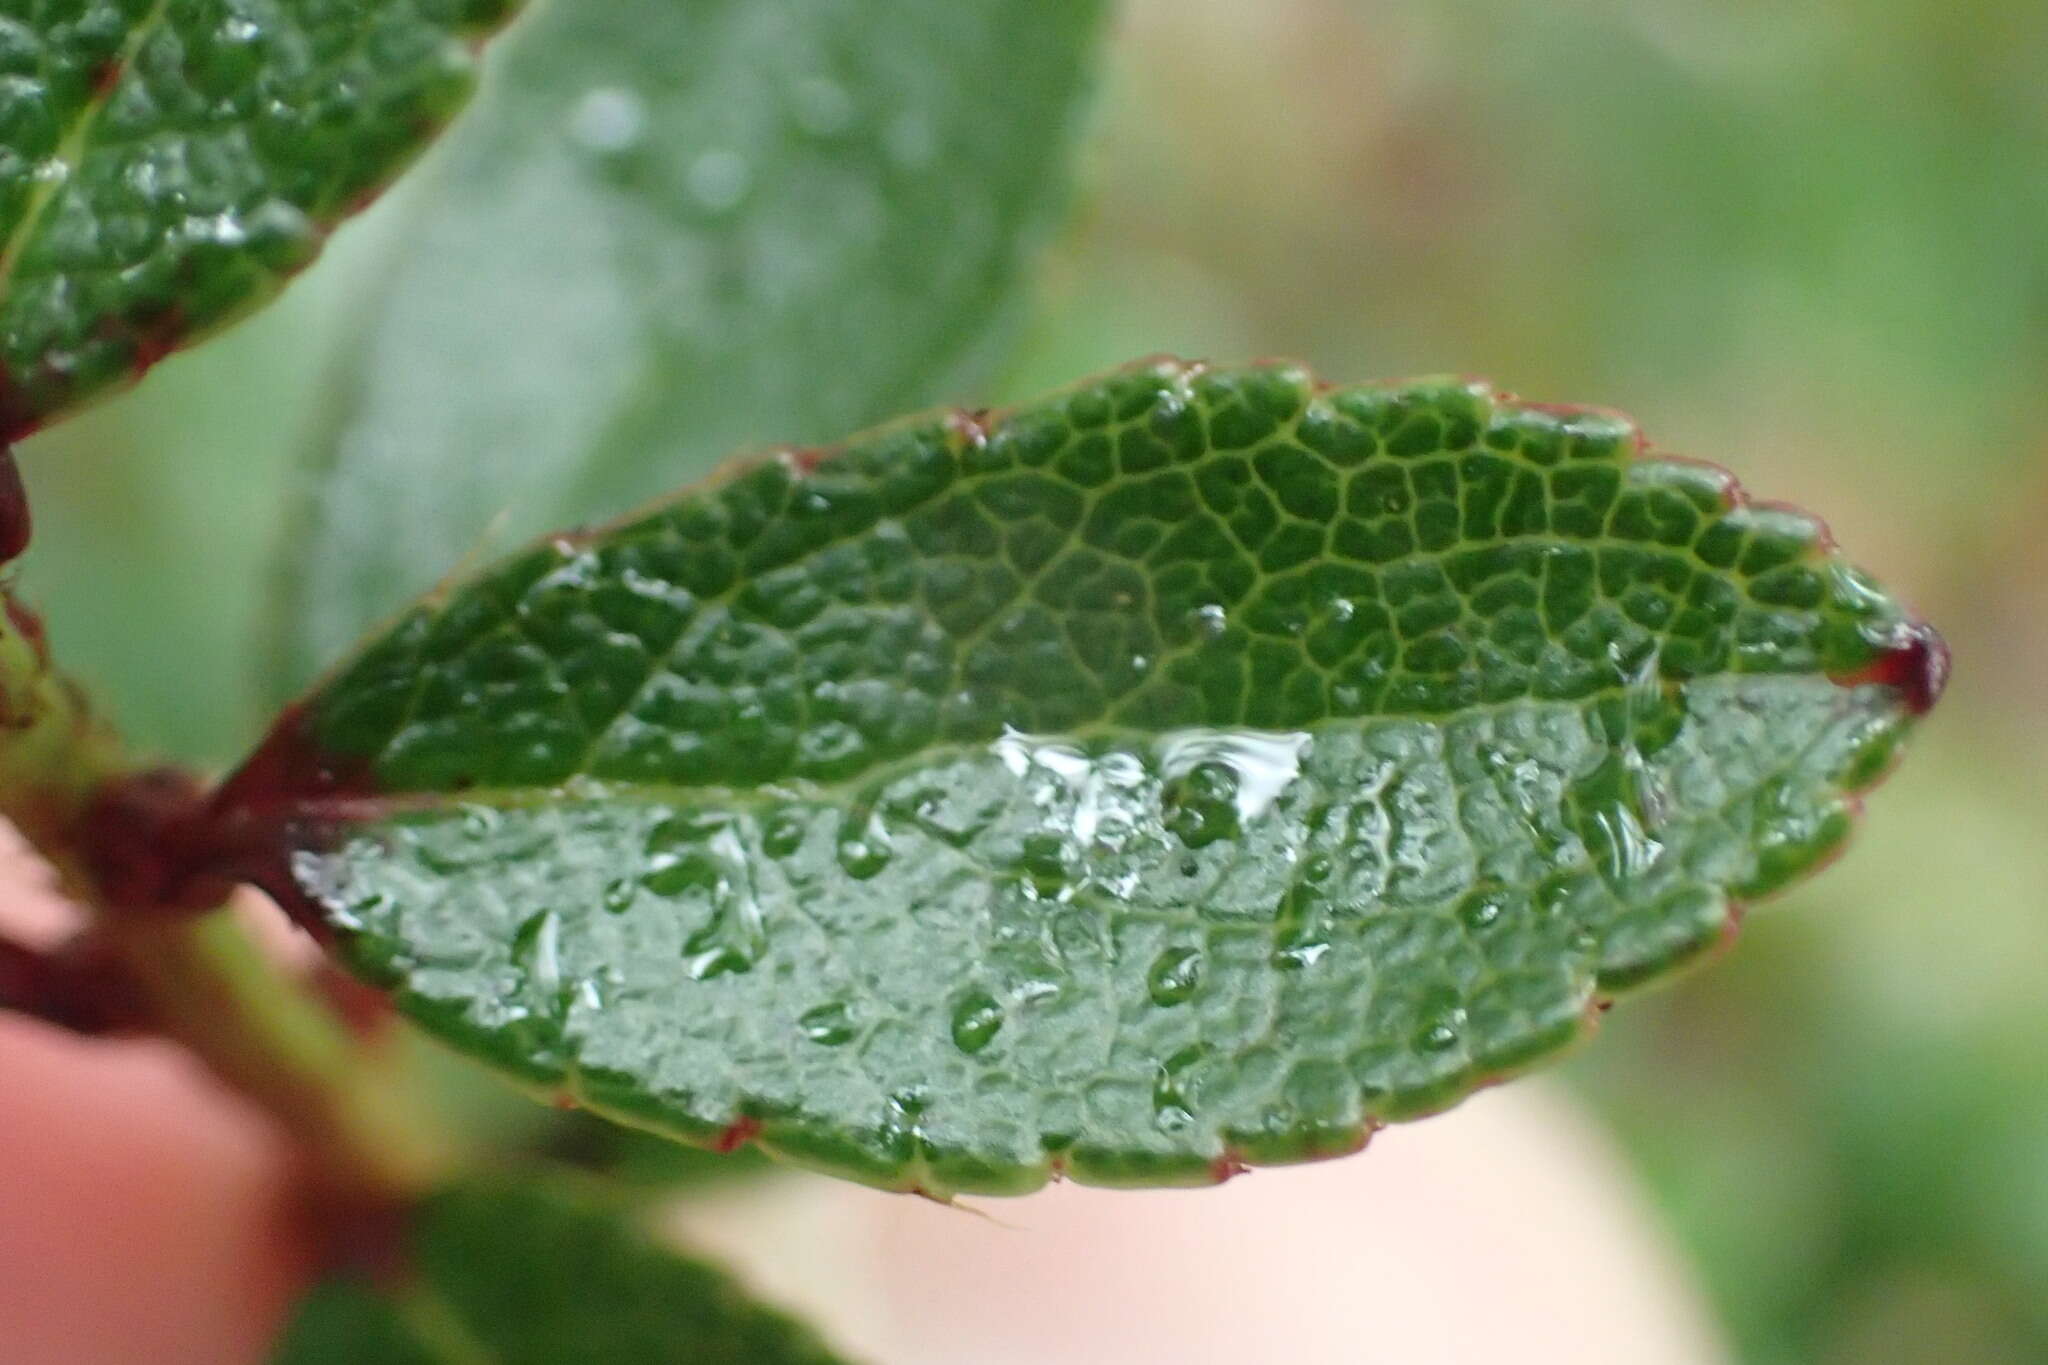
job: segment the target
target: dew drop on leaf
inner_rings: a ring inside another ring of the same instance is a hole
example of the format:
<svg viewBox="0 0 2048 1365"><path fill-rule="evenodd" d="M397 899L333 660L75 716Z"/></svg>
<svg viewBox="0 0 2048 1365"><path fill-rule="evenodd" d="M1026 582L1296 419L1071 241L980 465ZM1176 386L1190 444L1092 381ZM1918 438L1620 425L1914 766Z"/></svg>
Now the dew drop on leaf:
<svg viewBox="0 0 2048 1365"><path fill-rule="evenodd" d="M982 991L973 991L961 997L955 1004L952 1013L950 1030L952 1039L961 1052L970 1055L978 1054L991 1043L1004 1024L1003 1008L993 997Z"/></svg>
<svg viewBox="0 0 2048 1365"><path fill-rule="evenodd" d="M1148 995L1156 1005L1168 1007L1184 1003L1193 995L1199 983L1201 972L1201 953L1194 948L1180 947L1166 950L1152 963L1147 976Z"/></svg>
<svg viewBox="0 0 2048 1365"><path fill-rule="evenodd" d="M761 844L763 851L770 857L785 858L795 853L802 845L807 827L802 813L794 808L786 807L777 810L767 818L762 827Z"/></svg>
<svg viewBox="0 0 2048 1365"><path fill-rule="evenodd" d="M890 862L892 851L886 830L877 821L869 820L864 823L859 833L842 836L838 846L838 862L848 875L860 880L867 880L879 874Z"/></svg>
<svg viewBox="0 0 2048 1365"><path fill-rule="evenodd" d="M808 1041L824 1046L840 1046L851 1040L854 1035L854 1029L848 1007L842 1002L831 1002L812 1008L801 1015L798 1022L804 1036Z"/></svg>

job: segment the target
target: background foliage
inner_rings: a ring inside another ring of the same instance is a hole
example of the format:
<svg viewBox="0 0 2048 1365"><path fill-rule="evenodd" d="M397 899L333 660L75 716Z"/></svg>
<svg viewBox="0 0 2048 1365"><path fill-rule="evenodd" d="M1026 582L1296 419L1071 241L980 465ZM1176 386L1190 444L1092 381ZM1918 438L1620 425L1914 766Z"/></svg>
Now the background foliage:
<svg viewBox="0 0 2048 1365"><path fill-rule="evenodd" d="M1995 1362L2048 1356L2048 993L2048 850L2041 673L2048 665L2048 445L2048 88L2039 77L2048 11L2032 0L1135 0L1124 7L1076 224L1045 261L1034 321L1006 379L977 396L1011 398L1153 349L1228 359L1286 352L1333 376L1471 370L1532 395L1623 402L1665 447L1727 459L1753 488L1825 509L1855 556L1943 626L1960 664L1956 686L1841 868L1754 917L1740 953L1682 990L1651 996L1568 1071L1627 1139L1750 1361ZM69 447L25 460L42 525L24 586L60 626L60 647L139 740L199 761L222 761L254 735L263 691L257 630L298 453L322 419L322 381L424 175L339 238L331 255L265 315L40 442Z"/></svg>

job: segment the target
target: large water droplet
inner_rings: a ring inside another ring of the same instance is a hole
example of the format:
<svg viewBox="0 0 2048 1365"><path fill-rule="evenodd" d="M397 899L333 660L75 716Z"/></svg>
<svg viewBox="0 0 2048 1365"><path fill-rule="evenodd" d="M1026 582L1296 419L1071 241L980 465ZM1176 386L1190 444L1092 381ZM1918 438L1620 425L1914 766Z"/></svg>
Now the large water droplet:
<svg viewBox="0 0 2048 1365"><path fill-rule="evenodd" d="M1648 834L1635 812L1625 805L1616 803L1594 812L1594 819L1607 837L1609 870L1616 880L1631 880L1650 870L1664 850L1664 844Z"/></svg>
<svg viewBox="0 0 2048 1365"><path fill-rule="evenodd" d="M1468 896L1460 906L1457 913L1461 922L1467 929L1477 932L1489 929L1499 922L1505 913L1507 902L1505 895L1497 891L1477 891Z"/></svg>
<svg viewBox="0 0 2048 1365"><path fill-rule="evenodd" d="M611 914L622 914L632 906L637 894L633 882L626 878L614 878L607 882L602 894L603 906Z"/></svg>
<svg viewBox="0 0 2048 1365"><path fill-rule="evenodd" d="M1298 929L1279 940L1271 959L1274 965L1284 970L1303 970L1313 966L1331 951L1331 944L1321 933L1303 929Z"/></svg>
<svg viewBox="0 0 2048 1365"><path fill-rule="evenodd" d="M1154 961L1147 973L1147 992L1155 1004L1168 1007L1184 1003L1195 993L1200 981L1202 962L1199 950L1187 947L1165 949Z"/></svg>
<svg viewBox="0 0 2048 1365"><path fill-rule="evenodd" d="M784 807L773 812L762 825L761 844L764 853L773 858L785 858L795 853L802 845L806 830L806 821L802 812L794 808Z"/></svg>
<svg viewBox="0 0 2048 1365"><path fill-rule="evenodd" d="M838 845L838 859L844 871L854 879L864 880L874 877L886 867L893 854L887 830L879 820L871 817L859 826L857 832L843 833Z"/></svg>
<svg viewBox="0 0 2048 1365"><path fill-rule="evenodd" d="M1417 1045L1425 1052L1444 1052L1458 1045L1462 1038L1467 1019L1467 1011L1453 997L1426 1011L1424 1027L1417 1039Z"/></svg>
<svg viewBox="0 0 2048 1365"><path fill-rule="evenodd" d="M1238 834L1237 775L1228 764L1206 760L1167 780L1161 790L1165 826L1188 847L1197 849Z"/></svg>
<svg viewBox="0 0 2048 1365"><path fill-rule="evenodd" d="M829 1002L806 1011L799 1019L799 1025L806 1040L824 1046L840 1046L854 1038L855 1031L848 1007L842 1002Z"/></svg>
<svg viewBox="0 0 2048 1365"><path fill-rule="evenodd" d="M1310 738L1305 732L1279 732L1194 730L1165 735L1160 742L1161 797L1167 826L1192 848L1239 834L1243 826L1265 814L1298 777Z"/></svg>
<svg viewBox="0 0 2048 1365"><path fill-rule="evenodd" d="M545 910L527 917L515 932L513 943L514 960L521 968L530 987L546 996L555 996L561 991L562 979L559 945L560 921L553 910Z"/></svg>
<svg viewBox="0 0 2048 1365"><path fill-rule="evenodd" d="M1208 1045L1198 1043L1182 1049L1161 1064L1155 1076L1152 1098L1154 1123L1161 1131L1172 1133L1184 1131L1195 1122L1194 1104L1187 1090L1186 1082L1189 1070L1212 1053Z"/></svg>
<svg viewBox="0 0 2048 1365"><path fill-rule="evenodd" d="M985 1050L1003 1026L1004 1014L1001 1004L985 992L977 990L963 995L955 1004L952 1012L950 1030L953 1042L964 1054L973 1055Z"/></svg>
<svg viewBox="0 0 2048 1365"><path fill-rule="evenodd" d="M693 980L705 981L724 975L745 973L751 969L754 961L731 945L717 942L709 930L692 936L684 945L685 969Z"/></svg>
<svg viewBox="0 0 2048 1365"><path fill-rule="evenodd" d="M655 895L673 898L695 892L710 895L718 894L725 876L725 869L707 849L657 855L650 869L641 877L642 886Z"/></svg>
<svg viewBox="0 0 2048 1365"><path fill-rule="evenodd" d="M1040 897L1050 898L1071 892L1072 869L1069 862L1070 846L1068 839L1053 833L1037 833L1024 839L1017 866Z"/></svg>

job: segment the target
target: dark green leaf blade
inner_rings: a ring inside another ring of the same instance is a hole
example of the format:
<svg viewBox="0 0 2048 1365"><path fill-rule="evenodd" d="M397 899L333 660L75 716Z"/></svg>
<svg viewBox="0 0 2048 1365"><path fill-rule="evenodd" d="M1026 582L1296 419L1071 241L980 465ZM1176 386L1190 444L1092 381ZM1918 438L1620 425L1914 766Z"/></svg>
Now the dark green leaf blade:
<svg viewBox="0 0 2048 1365"><path fill-rule="evenodd" d="M393 177L460 105L472 83L475 45L517 6L510 0L0 0L0 363L0 439L12 440L147 369L158 357L258 306L316 254L328 230Z"/></svg>
<svg viewBox="0 0 2048 1365"><path fill-rule="evenodd" d="M457 1046L611 1115L714 1145L741 1141L878 1184L936 1192L1028 1190L1059 1170L1096 1183L1182 1182L1355 1148L1377 1124L1435 1109L1568 1043L1602 999L1686 962L1722 939L1740 908L1826 857L1946 671L1939 639L1839 557L1814 519L1747 499L1723 471L1647 455L1623 418L1523 404L1462 381L1325 389L1284 365L1225 372L1161 361L998 416L915 418L835 449L772 456L621 527L546 543L408 613L289 718L221 797L224 818L286 833L287 867L268 878L416 1019Z"/></svg>
<svg viewBox="0 0 2048 1365"><path fill-rule="evenodd" d="M771 0L612 0L537 11L497 56L483 96L450 140L435 183L350 370L356 382L338 421L321 437L300 533L287 545L274 640L286 689L299 686L367 628L433 585L456 554L491 536L514 538L621 511L703 475L735 449L828 440L980 385L1006 332L1023 263L1060 217L1065 172L1106 11L1104 0L884 0L860 5Z"/></svg>
<svg viewBox="0 0 2048 1365"><path fill-rule="evenodd" d="M603 1365L651 1365L680 1360L707 1365L834 1365L838 1360L805 1327L752 1300L728 1276L657 1243L633 1224L628 1213L561 1186L507 1177L473 1179L430 1196L411 1218L407 1251L397 1284L331 1279L306 1295L272 1358L278 1365L553 1365L571 1361Z"/></svg>

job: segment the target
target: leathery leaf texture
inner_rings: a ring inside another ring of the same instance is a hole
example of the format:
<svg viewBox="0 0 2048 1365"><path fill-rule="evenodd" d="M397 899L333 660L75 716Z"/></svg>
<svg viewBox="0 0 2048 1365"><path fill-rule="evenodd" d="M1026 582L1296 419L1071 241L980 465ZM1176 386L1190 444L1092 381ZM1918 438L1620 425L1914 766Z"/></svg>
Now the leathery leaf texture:
<svg viewBox="0 0 2048 1365"><path fill-rule="evenodd" d="M303 1299L272 1358L274 1365L553 1365L569 1361L624 1365L685 1360L697 1365L835 1365L838 1360L808 1330L748 1297L728 1276L651 1240L623 1211L556 1184L493 1176L465 1182L431 1195L410 1218L402 1278L396 1284L339 1277L320 1284Z"/></svg>
<svg viewBox="0 0 2048 1365"><path fill-rule="evenodd" d="M1459 380L1328 389L1285 365L1231 371L1158 361L998 415L954 413L899 423L832 450L778 453L618 527L552 540L412 610L311 696L221 795L222 818L286 835L273 889L330 928L353 966L454 1045L608 1115L716 1146L752 1138L780 1155L878 1185L936 1193L1027 1191L1057 1173L1106 1184L1186 1183L1357 1148L1376 1125L1434 1110L1567 1044L1606 997L1678 966L1723 938L1739 908L1827 856L1946 669L1939 638L1836 556L1819 522L1747 499L1721 470L1646 456L1629 422L1601 412L1531 406Z"/></svg>
<svg viewBox="0 0 2048 1365"><path fill-rule="evenodd" d="M261 302L315 255L328 229L392 177L458 107L472 84L475 44L516 7L517 0L0 0L0 438L10 440L149 367L159 356Z"/></svg>

